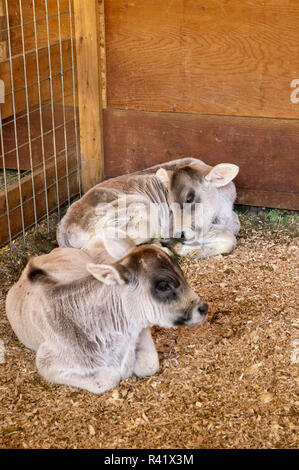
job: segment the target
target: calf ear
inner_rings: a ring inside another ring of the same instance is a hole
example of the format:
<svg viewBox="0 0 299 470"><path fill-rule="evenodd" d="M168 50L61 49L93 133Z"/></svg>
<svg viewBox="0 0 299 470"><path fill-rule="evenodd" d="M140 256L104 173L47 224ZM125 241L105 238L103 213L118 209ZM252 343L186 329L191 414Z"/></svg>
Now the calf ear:
<svg viewBox="0 0 299 470"><path fill-rule="evenodd" d="M109 232L106 234L104 234L103 239L104 246L109 255L115 259L119 259L126 255L130 250L136 247L136 245L133 240L126 235L125 232L119 232L118 237L114 236L109 236Z"/></svg>
<svg viewBox="0 0 299 470"><path fill-rule="evenodd" d="M107 285L124 285L126 282L122 272L123 271L122 267L116 265L112 265L98 264L89 263L86 267L88 272L94 277L101 282Z"/></svg>
<svg viewBox="0 0 299 470"><path fill-rule="evenodd" d="M234 179L237 175L239 171L239 167L234 164L224 163L220 163L211 169L205 177L205 180L211 184L217 187L221 187L226 185Z"/></svg>

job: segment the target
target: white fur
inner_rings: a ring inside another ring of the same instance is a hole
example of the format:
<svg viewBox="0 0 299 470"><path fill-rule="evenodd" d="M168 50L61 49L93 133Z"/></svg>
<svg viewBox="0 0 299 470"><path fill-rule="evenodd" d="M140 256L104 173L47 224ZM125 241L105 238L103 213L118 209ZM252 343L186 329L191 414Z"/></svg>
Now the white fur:
<svg viewBox="0 0 299 470"><path fill-rule="evenodd" d="M113 227L125 231L138 244L147 243L154 239L159 240L176 237L175 230L166 231L172 216L172 195L169 185L170 177L173 172L186 166L194 167L204 176L199 180L197 191L200 200L201 212L192 223L195 235L209 244L209 249L198 250L198 257L205 257L211 254L227 253L229 249L228 242L224 243L223 239L230 238L226 229L230 230L231 246L235 246L235 236L238 232L240 227L238 216L233 210L233 206L236 195L236 189L232 179L238 174L238 166L231 164L222 163L212 167L195 158L185 158L176 160L160 165L155 166L134 174L121 176L98 184L72 205L58 226L57 235L59 246L67 246L86 249L95 252L95 247L102 243L105 234ZM147 230L148 222L152 222L155 218L152 211L156 207L157 223L152 231ZM176 250L176 254L192 253L187 245ZM190 231L190 227L182 225L180 231L186 234ZM214 230L215 224L219 226L217 231ZM94 199L99 202L94 206ZM185 243L188 245L189 235Z"/></svg>
<svg viewBox="0 0 299 470"><path fill-rule="evenodd" d="M29 262L18 281L9 291L6 302L6 313L12 327L20 341L28 347L36 351L36 365L40 374L48 381L82 388L99 394L116 386L120 381L129 377L134 373L139 376L147 376L156 373L159 367L158 355L151 334L150 327L154 325L167 328L173 327L185 312L189 312L192 305L192 314L186 325L203 323L205 316L200 314L198 307L202 304L199 298L187 285L180 271L169 261L169 266L172 276L179 276L182 295L171 304L158 302L151 292L149 276L145 270L140 280L137 276L139 269L133 274L134 262L126 274L133 276L132 282L127 282L122 276L126 267L126 257L111 264L107 262L112 253L127 253L131 253L133 241L123 240L118 250L114 239L107 239L102 248L98 247L97 256L106 263L96 263L90 254L81 250L66 248L55 249L49 254L38 257ZM157 261L167 256L155 247L152 251L157 257ZM35 271L39 277L35 280L32 276ZM132 249L140 250L144 247Z"/></svg>

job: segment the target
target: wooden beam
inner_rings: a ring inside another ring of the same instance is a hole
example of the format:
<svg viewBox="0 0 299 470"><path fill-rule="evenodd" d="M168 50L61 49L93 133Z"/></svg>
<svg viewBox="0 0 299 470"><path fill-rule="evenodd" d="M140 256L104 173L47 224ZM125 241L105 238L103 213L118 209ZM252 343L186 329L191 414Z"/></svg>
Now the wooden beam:
<svg viewBox="0 0 299 470"><path fill-rule="evenodd" d="M33 199L33 194L35 193L37 219L42 218L46 213L45 186L45 181L43 168L42 167L34 173L34 190L33 192L32 177L33 176L29 175L21 179L21 188L24 222L26 229L35 223ZM14 183L8 187L8 201L9 207L11 236L14 237L22 231L22 221L20 205L20 192L18 183ZM49 212L57 208L58 204L56 190L56 173L54 161L53 161L46 166L47 197ZM59 201L60 205L67 201L68 197L67 188L66 161L64 156L57 160L57 168L59 195ZM0 246L8 242L9 236L6 208L6 199L4 191L0 191ZM78 183L77 162L75 154L73 154L68 157L69 186L70 198L78 194Z"/></svg>
<svg viewBox="0 0 299 470"><path fill-rule="evenodd" d="M103 130L102 121L102 106L101 85L100 58L98 54L97 29L97 0L74 0L74 7L75 27L77 70L78 96L80 131L81 165L82 190L85 192L94 185L102 180L104 176Z"/></svg>
<svg viewBox="0 0 299 470"><path fill-rule="evenodd" d="M236 179L239 195L238 203L243 204L299 210L299 158L299 120L283 120L263 118L246 118L226 116L207 116L185 113L169 113L108 109L104 113L105 176L111 177L140 170L159 163L182 157L196 157L212 165L222 162L239 164L240 172Z"/></svg>

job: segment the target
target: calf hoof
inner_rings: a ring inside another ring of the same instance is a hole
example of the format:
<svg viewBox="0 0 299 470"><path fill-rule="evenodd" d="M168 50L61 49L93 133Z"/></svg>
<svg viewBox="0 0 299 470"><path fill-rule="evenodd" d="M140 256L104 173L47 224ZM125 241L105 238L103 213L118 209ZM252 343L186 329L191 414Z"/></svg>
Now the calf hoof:
<svg viewBox="0 0 299 470"><path fill-rule="evenodd" d="M151 356L147 357L144 354L144 357L140 358L139 359L135 364L134 369L134 373L139 377L143 377L155 375L158 372L159 368L159 363L158 356L152 357Z"/></svg>
<svg viewBox="0 0 299 470"><path fill-rule="evenodd" d="M228 254L232 252L235 249L236 245L236 239L234 235L230 229L226 228L227 229L223 229L223 230L217 241L218 249L219 254Z"/></svg>

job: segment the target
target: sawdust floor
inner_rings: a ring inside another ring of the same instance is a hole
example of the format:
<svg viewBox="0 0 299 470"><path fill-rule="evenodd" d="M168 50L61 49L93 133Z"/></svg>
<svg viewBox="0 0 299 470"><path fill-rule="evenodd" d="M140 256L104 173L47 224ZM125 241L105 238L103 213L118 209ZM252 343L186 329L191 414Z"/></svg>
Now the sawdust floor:
<svg viewBox="0 0 299 470"><path fill-rule="evenodd" d="M160 371L151 378L139 379L133 377L123 382L116 388L99 396L74 388L46 383L37 373L34 364L35 355L18 342L4 315L4 303L7 290L20 273L26 258L17 241L14 245L14 254L12 258L7 248L1 250L1 264L2 292L0 300L0 336L5 346L5 363L0 366L0 448L7 448L294 448L298 448L298 363L299 359L298 320L296 316L296 284L298 280L298 246L295 232L279 228L264 227L261 220L253 227L246 217L241 217L243 225L235 252L228 256L220 256L205 260L183 260L182 266L191 285L211 307L209 317L205 326L172 330L153 329L154 336L161 362ZM42 234L35 238L31 237L26 252L31 253L48 251L55 245L54 236Z"/></svg>

